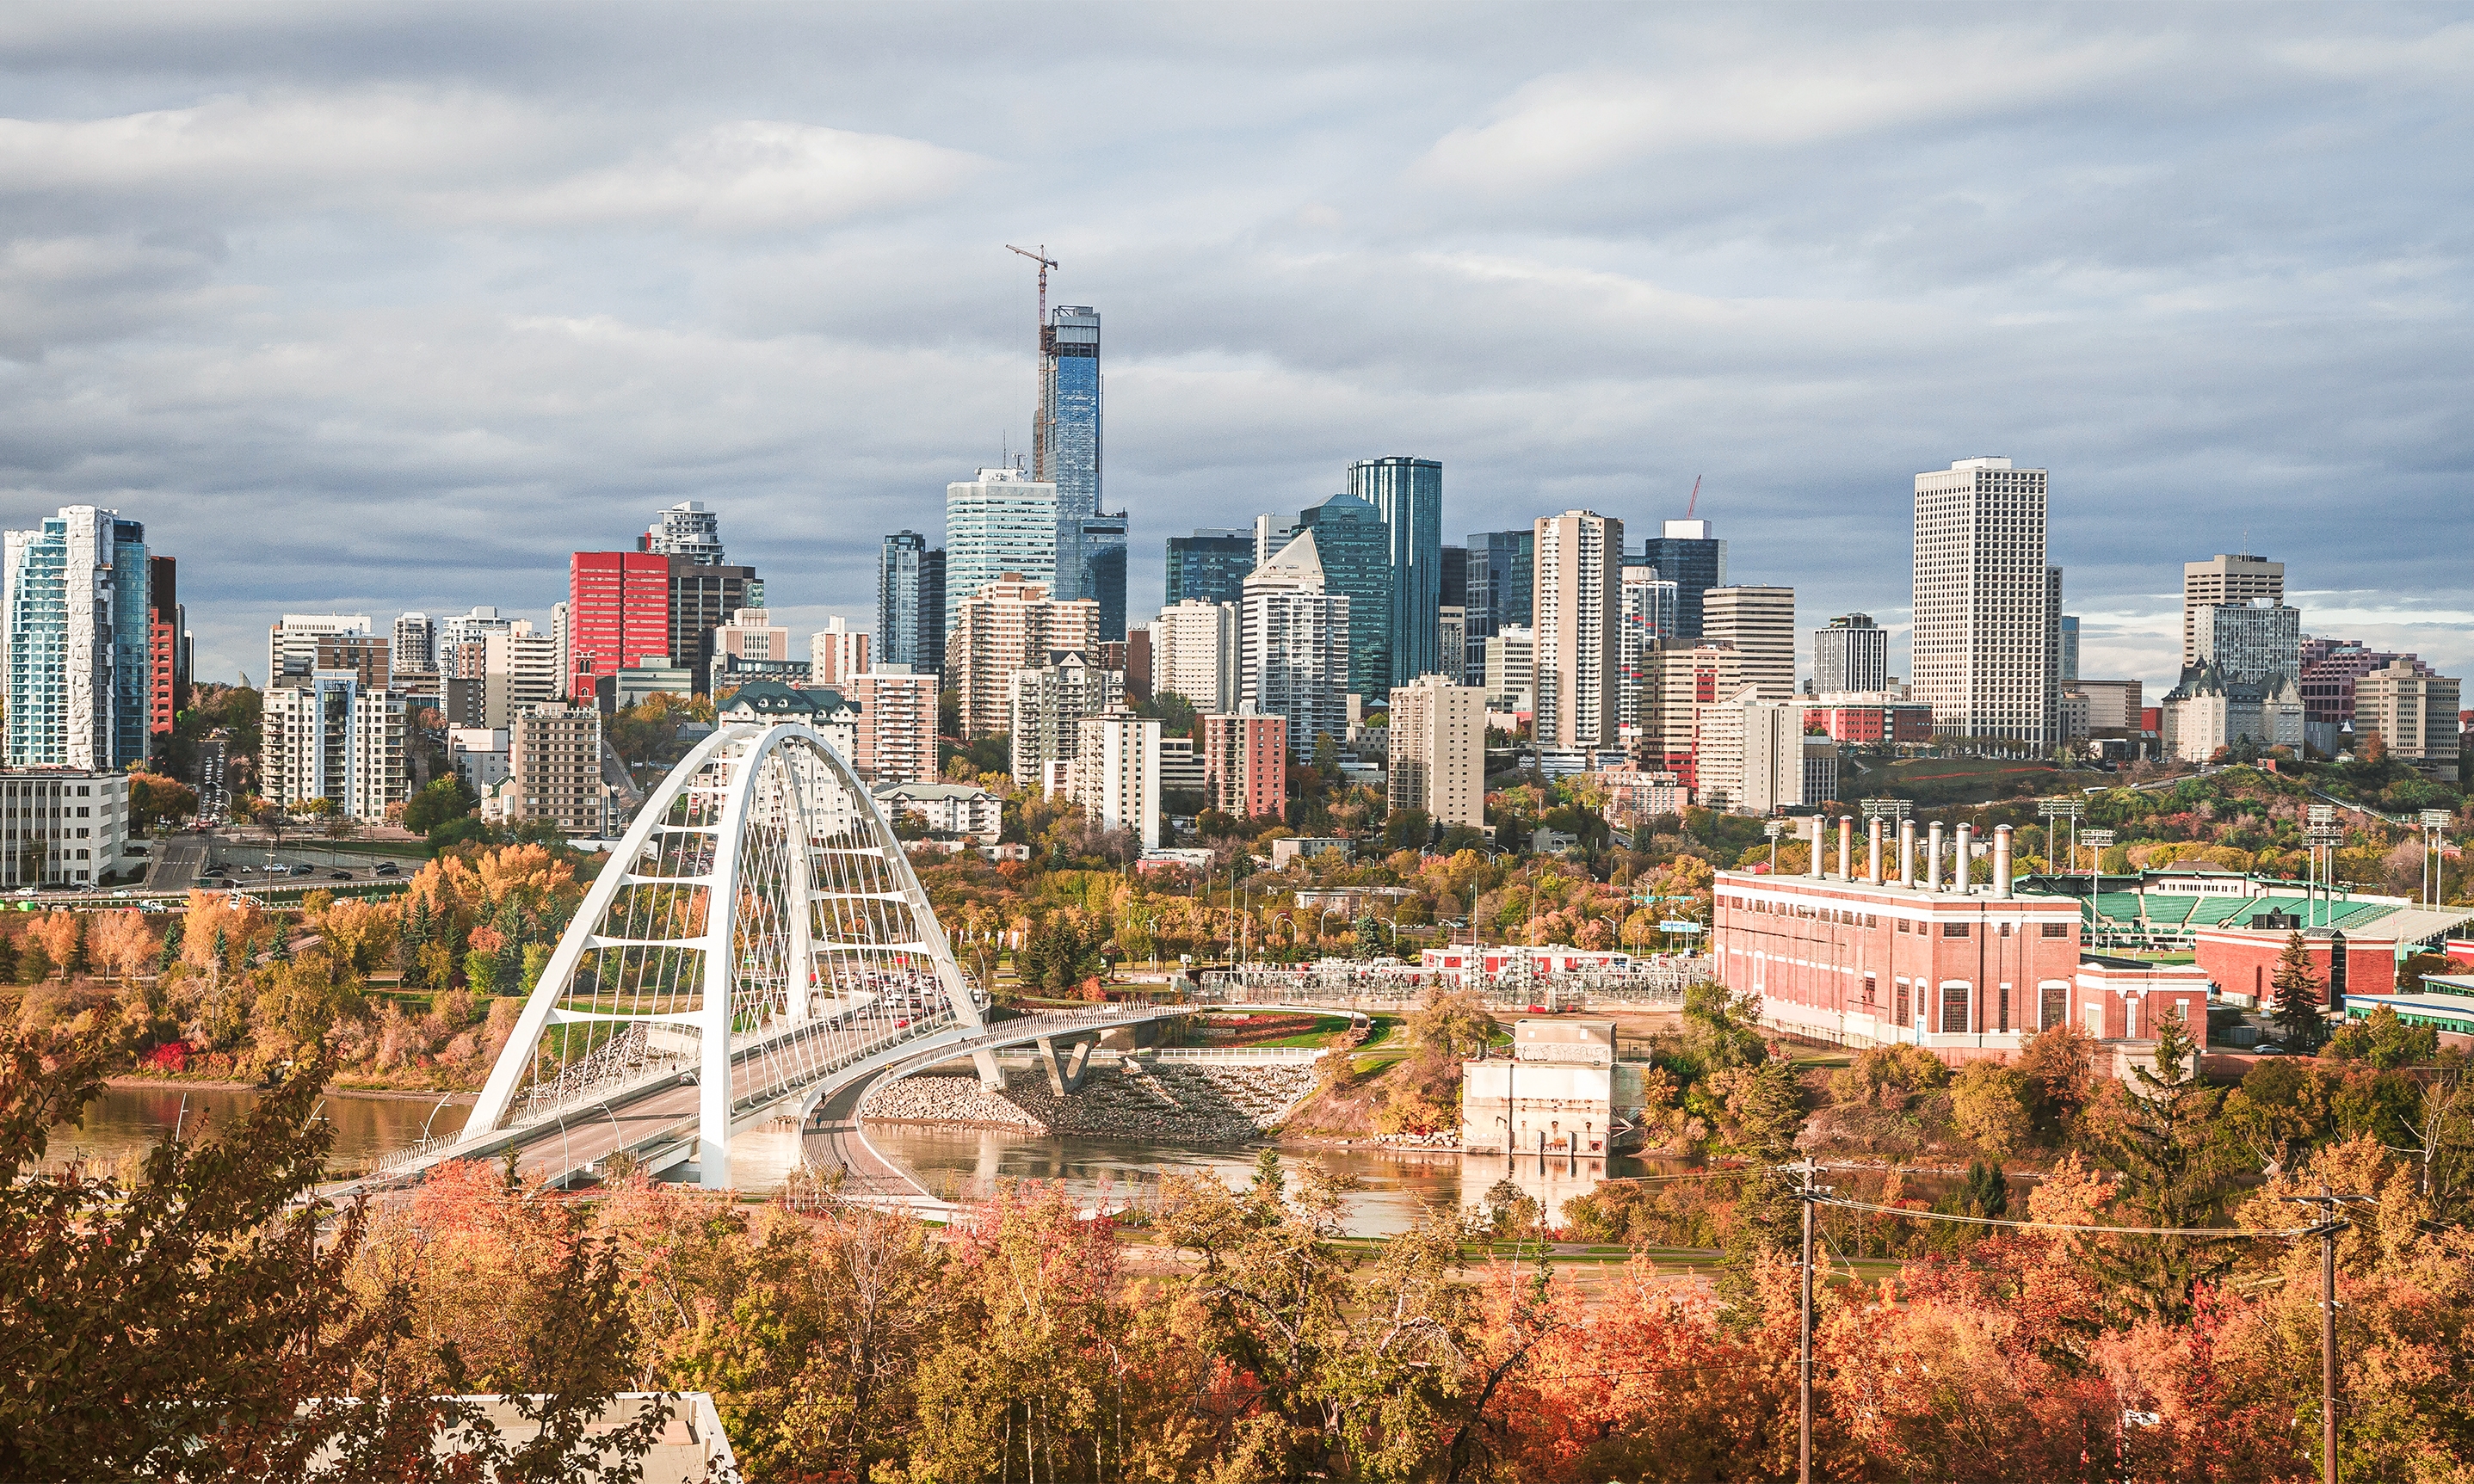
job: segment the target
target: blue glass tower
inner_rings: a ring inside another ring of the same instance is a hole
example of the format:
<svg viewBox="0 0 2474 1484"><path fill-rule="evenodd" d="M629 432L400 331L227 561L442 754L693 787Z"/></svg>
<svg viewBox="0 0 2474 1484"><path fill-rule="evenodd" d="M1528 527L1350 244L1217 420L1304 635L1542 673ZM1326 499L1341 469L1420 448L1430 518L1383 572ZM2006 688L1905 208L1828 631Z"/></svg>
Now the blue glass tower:
<svg viewBox="0 0 2474 1484"><path fill-rule="evenodd" d="M1083 589L1089 574L1083 551L1083 523L1096 517L1101 510L1103 451L1103 394L1100 364L1101 317L1089 306L1057 306L1042 330L1041 428L1034 476L1056 485L1055 596L1061 600L1100 597Z"/></svg>
<svg viewBox="0 0 2474 1484"><path fill-rule="evenodd" d="M1233 605L1242 604L1244 580L1256 564L1253 533L1249 530L1202 528L1186 537L1167 538L1164 606L1172 607L1188 598Z"/></svg>
<svg viewBox="0 0 2474 1484"><path fill-rule="evenodd" d="M1678 608L1675 639L1697 642L1704 637L1704 597L1707 590L1727 586L1727 542L1709 537L1710 521L1698 519L1664 520L1661 535L1645 539L1642 562L1657 567L1661 578L1678 585Z"/></svg>
<svg viewBox="0 0 2474 1484"><path fill-rule="evenodd" d="M1327 591L1350 598L1348 688L1371 705L1387 703L1394 674L1394 638L1391 622L1394 584L1391 530L1373 503L1354 495L1341 494L1300 512L1298 530L1312 531Z"/></svg>
<svg viewBox="0 0 2474 1484"><path fill-rule="evenodd" d="M1468 534L1467 540L1465 602L1467 650L1464 662L1464 683L1483 684L1485 641L1506 628L1531 624L1534 588L1534 529Z"/></svg>
<svg viewBox="0 0 2474 1484"><path fill-rule="evenodd" d="M1352 463L1348 469L1349 492L1374 506L1387 527L1391 584L1388 596L1391 668L1385 690L1431 673L1459 674L1460 656L1445 672L1439 651L1439 614L1443 585L1441 513L1443 492L1442 470L1439 461L1395 456Z"/></svg>
<svg viewBox="0 0 2474 1484"><path fill-rule="evenodd" d="M1102 641L1121 641L1126 637L1128 517L1122 514L1101 514L1080 521L1081 596L1099 603L1099 636Z"/></svg>
<svg viewBox="0 0 2474 1484"><path fill-rule="evenodd" d="M149 562L143 525L92 506L72 506L42 519L37 529L6 534L7 673L6 762L11 767L54 766L115 772L144 758L149 738L152 669L149 619Z"/></svg>

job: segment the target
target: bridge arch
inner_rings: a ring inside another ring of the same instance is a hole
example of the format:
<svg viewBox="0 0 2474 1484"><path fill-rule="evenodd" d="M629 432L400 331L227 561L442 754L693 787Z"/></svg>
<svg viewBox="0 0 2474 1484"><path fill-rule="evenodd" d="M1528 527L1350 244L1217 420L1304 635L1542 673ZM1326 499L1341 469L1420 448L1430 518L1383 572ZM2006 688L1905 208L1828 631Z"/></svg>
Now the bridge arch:
<svg viewBox="0 0 2474 1484"><path fill-rule="evenodd" d="M694 1081L700 1184L728 1188L731 1121L841 1068L938 1033L982 1034L985 1017L882 808L836 747L804 722L725 723L671 770L632 823L557 945L457 1141L461 1144L677 1082Z"/></svg>

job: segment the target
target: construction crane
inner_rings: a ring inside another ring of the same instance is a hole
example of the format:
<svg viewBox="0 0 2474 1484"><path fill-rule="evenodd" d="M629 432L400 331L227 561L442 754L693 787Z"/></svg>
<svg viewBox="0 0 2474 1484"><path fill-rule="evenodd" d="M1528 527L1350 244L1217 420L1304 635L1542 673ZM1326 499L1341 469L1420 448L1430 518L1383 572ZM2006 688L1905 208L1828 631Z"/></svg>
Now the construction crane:
<svg viewBox="0 0 2474 1484"><path fill-rule="evenodd" d="M1047 257L1044 243L1036 251L1007 244L1008 251L1031 259L1038 265L1036 326L1041 361L1033 421L1032 475L1034 480L1045 481L1048 477L1046 462L1051 431L1045 367L1052 333L1046 317L1046 291L1048 271L1060 265Z"/></svg>
<svg viewBox="0 0 2474 1484"><path fill-rule="evenodd" d="M1696 475L1695 483L1692 490L1685 518L1688 520L1692 515L1693 509L1697 506L1697 498L1703 476Z"/></svg>

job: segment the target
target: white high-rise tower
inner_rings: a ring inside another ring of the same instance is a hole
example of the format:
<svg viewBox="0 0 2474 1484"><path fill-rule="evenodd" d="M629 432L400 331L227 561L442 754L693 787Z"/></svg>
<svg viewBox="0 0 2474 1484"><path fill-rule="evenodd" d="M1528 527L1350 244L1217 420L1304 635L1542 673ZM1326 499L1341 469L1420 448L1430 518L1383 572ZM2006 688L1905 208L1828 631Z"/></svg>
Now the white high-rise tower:
<svg viewBox="0 0 2474 1484"><path fill-rule="evenodd" d="M1957 460L1950 468L1915 476L1912 663L1916 698L1931 704L1936 731L1951 736L2044 744L2048 739L2050 621L2056 583L2046 562L2048 469L2016 467L2004 457Z"/></svg>

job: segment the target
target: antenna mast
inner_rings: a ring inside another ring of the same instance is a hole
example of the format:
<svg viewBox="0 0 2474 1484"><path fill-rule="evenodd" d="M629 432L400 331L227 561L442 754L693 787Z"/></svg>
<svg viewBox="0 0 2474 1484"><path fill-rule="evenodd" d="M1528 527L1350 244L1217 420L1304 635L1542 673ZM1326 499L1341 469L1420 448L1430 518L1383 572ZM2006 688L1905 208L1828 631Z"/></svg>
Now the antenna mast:
<svg viewBox="0 0 2474 1484"><path fill-rule="evenodd" d="M1046 291L1048 271L1059 265L1047 257L1044 243L1035 251L1008 244L1008 251L1031 259L1038 265L1036 327L1041 359L1037 400L1034 413L1033 429L1032 470L1034 481L1048 480L1047 460L1051 429L1046 366L1052 334L1046 316Z"/></svg>

